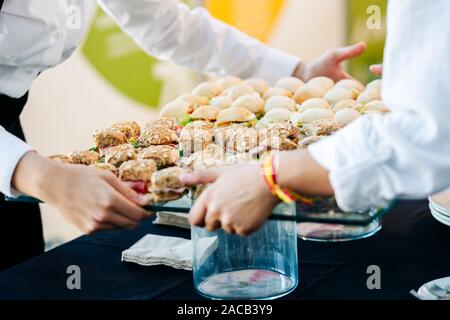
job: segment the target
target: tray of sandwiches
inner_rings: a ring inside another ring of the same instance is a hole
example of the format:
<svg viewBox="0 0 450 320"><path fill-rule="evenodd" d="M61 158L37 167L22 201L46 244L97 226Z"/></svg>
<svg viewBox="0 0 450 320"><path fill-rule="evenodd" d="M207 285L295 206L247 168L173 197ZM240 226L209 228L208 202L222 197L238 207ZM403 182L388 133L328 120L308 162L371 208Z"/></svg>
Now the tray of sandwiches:
<svg viewBox="0 0 450 320"><path fill-rule="evenodd" d="M188 227L186 216L194 200L207 186L186 187L179 178L183 173L195 170L246 163L257 163L266 151L284 151L304 148L336 132L358 118L375 113L383 114L390 111L384 105L380 94L381 80L376 80L365 86L355 80L343 80L337 83L326 77L315 78L306 83L296 78L289 77L280 79L273 88L263 79L242 79L230 76L199 84L191 93L180 96L163 107L159 118L151 120L141 126L136 121L127 121L114 124L110 127L97 130L92 135L93 147L89 150L75 151L67 155L53 155L48 158L69 165L83 165L110 171L137 192L145 196L148 201L148 209L158 213L156 221L163 224L169 220L176 225ZM275 210L271 219L294 219L299 222L338 223L348 225L367 225L385 213L390 208L382 209L375 208L362 212L341 212L332 196L328 198L312 197L308 203L297 203L295 217L283 214L283 210ZM23 195L7 201L39 202L40 201Z"/></svg>

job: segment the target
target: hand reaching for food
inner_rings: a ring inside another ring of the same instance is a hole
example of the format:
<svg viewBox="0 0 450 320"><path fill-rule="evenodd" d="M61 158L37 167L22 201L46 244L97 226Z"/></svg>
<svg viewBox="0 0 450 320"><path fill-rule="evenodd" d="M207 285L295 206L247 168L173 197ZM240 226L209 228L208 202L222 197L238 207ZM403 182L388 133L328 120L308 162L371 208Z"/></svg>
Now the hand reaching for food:
<svg viewBox="0 0 450 320"><path fill-rule="evenodd" d="M143 209L141 205L145 204L138 194L117 178L113 173L106 170L100 170L79 165L67 165L48 160L33 152L29 152L21 160L15 171L13 179L13 186L22 192L40 199L45 202L56 206L65 218L86 233L91 233L102 230L109 230L119 228L135 228L141 220L150 217L151 213Z"/></svg>
<svg viewBox="0 0 450 320"><path fill-rule="evenodd" d="M343 79L351 79L352 77L343 69L341 65L344 61L355 58L363 54L366 48L366 44L363 42L353 45L329 50L313 62L305 65L300 65L293 75L305 81L308 81L314 77L323 76L327 76L335 81L339 81Z"/></svg>

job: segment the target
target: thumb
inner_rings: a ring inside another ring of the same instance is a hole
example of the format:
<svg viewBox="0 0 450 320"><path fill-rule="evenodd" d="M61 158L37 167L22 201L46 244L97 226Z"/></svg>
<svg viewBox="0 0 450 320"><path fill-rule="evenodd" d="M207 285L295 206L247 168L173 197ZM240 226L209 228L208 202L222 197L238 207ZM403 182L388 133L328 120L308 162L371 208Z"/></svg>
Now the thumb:
<svg viewBox="0 0 450 320"><path fill-rule="evenodd" d="M216 180L224 173L226 169L224 168L214 168L216 169L201 170L190 173L185 174L180 177L181 180L184 184L189 185L197 185L213 183Z"/></svg>
<svg viewBox="0 0 450 320"><path fill-rule="evenodd" d="M355 58L361 55L366 49L366 44L363 42L362 42L349 46L336 49L335 50L335 55L337 62L341 62L345 60Z"/></svg>

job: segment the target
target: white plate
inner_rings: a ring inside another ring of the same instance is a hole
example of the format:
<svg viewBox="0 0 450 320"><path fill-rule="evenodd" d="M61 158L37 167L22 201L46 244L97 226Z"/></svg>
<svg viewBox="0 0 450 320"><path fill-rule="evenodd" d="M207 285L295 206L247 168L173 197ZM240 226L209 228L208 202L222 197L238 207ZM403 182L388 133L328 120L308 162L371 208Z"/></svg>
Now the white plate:
<svg viewBox="0 0 450 320"><path fill-rule="evenodd" d="M444 277L446 278L442 278L431 281L421 286L418 291L418 294L425 299L430 300L437 300L436 297L429 293L427 289L424 287L430 285L435 284L443 288L449 286L450 286L450 277Z"/></svg>
<svg viewBox="0 0 450 320"><path fill-rule="evenodd" d="M430 202L429 206L430 208L430 210L432 210L439 214L450 218L450 211L448 210L444 210L441 208L437 206Z"/></svg>
<svg viewBox="0 0 450 320"><path fill-rule="evenodd" d="M434 218L438 221L445 225L450 226L450 218L442 215L435 211L431 207L431 213Z"/></svg>

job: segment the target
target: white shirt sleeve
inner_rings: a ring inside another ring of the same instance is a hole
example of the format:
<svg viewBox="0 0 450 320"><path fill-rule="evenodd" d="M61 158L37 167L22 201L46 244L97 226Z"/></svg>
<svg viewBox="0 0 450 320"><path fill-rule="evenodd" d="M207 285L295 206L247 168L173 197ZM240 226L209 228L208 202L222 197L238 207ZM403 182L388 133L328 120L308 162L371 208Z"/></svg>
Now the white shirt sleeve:
<svg viewBox="0 0 450 320"><path fill-rule="evenodd" d="M0 173L0 192L8 196L14 196L18 194L16 190L11 187L11 182L13 174L17 164L24 155L28 152L32 150L32 147L8 132L2 127L0 125L0 150L3 150L0 153L0 162L1 166Z"/></svg>
<svg viewBox="0 0 450 320"><path fill-rule="evenodd" d="M450 186L450 18L450 2L446 0L438 0L426 3L420 0L390 1L388 11L388 35L385 53L385 65L382 94L386 103L393 111L386 116L376 115L363 117L336 134L314 145L310 146L309 150L314 159L330 171L330 178L339 206L345 210L364 209L371 205L384 205L393 198L422 198Z"/></svg>
<svg viewBox="0 0 450 320"><path fill-rule="evenodd" d="M100 0L99 3L107 13L113 17L121 27L127 33L149 54L164 60L170 60L181 65L203 72L219 75L236 75L244 78L255 77L263 78L273 84L281 77L292 75L300 60L296 57L265 45L259 41L214 18L204 8L197 8L191 11L187 6L176 0Z"/></svg>

